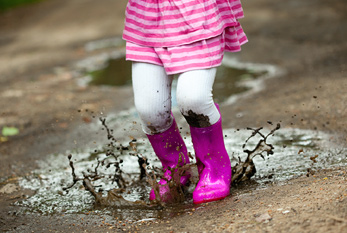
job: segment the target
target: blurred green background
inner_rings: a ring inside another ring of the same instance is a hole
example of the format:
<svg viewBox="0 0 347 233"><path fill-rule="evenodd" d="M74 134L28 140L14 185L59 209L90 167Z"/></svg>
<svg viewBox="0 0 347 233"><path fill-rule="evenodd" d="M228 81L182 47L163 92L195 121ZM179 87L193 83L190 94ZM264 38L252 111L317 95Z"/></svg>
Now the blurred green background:
<svg viewBox="0 0 347 233"><path fill-rule="evenodd" d="M12 8L18 6L36 2L42 1L44 0L0 0L0 11L4 11Z"/></svg>

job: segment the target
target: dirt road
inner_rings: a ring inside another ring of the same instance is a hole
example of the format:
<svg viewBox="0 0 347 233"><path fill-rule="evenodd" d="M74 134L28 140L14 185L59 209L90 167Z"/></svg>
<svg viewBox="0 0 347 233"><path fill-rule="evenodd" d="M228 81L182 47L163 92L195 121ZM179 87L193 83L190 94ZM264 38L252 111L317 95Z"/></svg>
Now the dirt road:
<svg viewBox="0 0 347 233"><path fill-rule="evenodd" d="M100 1L84 0L48 0L37 4L9 11L0 15L0 126L14 126L20 129L20 134L0 143L0 188L9 183L16 184L17 177L22 177L37 167L36 161L48 154L63 152L70 149L82 147L92 142L96 135L88 131L89 116L85 110L102 113L124 110L133 105L131 87L102 88L93 86L83 87L77 85L75 76L71 71L72 63L95 54L84 49L85 43L93 40L118 36L122 33L126 0L104 0ZM283 127L290 127L324 131L332 134L331 142L347 147L347 80L346 76L347 52L347 25L346 4L341 0L281 1L259 0L250 0L243 3L246 18L241 22L250 41L237 56L241 61L277 65L287 72L280 77L267 80L264 90L221 109L225 127L241 128L266 125L266 121L281 122ZM0 230L14 232L48 232L109 232L114 230L176 232L244 231L249 232L343 232L347 227L347 207L346 167L339 170L319 171L315 177L303 177L289 181L282 186L274 185L262 190L233 189L233 196L223 201L209 204L203 208L169 220L161 220L151 223L138 223L134 225L113 221L111 225L104 224L103 216L73 215L54 215L50 216L18 214L18 208L10 204L32 193L25 190L18 190L9 194L0 194ZM258 220L261 215L265 220Z"/></svg>

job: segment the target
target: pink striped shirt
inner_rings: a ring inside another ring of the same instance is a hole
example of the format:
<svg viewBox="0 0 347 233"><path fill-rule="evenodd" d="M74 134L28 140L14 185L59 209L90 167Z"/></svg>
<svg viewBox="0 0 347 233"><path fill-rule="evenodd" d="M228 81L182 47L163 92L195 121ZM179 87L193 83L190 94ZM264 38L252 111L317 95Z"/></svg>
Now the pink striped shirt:
<svg viewBox="0 0 347 233"><path fill-rule="evenodd" d="M141 45L153 47L168 47L191 43L197 41L214 37L221 34L228 27L239 26L237 19L243 17L243 11L239 0L129 0L126 10L126 15L125 26L123 34L123 38L128 41Z"/></svg>
<svg viewBox="0 0 347 233"><path fill-rule="evenodd" d="M240 51L241 45L247 42L247 38L243 31L238 19L243 17L243 11L239 0L129 0L126 11L125 27L123 33L123 37L127 42L126 55L126 59L134 61L147 62L163 66L168 74L174 74L196 69L202 69L220 66L225 51L234 52Z"/></svg>

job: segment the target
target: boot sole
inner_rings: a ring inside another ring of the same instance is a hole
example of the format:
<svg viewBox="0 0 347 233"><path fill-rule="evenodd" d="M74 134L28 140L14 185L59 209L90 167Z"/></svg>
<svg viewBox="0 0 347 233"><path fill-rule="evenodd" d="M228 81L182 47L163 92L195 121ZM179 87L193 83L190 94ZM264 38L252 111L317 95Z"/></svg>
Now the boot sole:
<svg viewBox="0 0 347 233"><path fill-rule="evenodd" d="M221 200L226 198L228 196L223 196L225 197L220 197L206 200L196 201L193 200L194 205L195 204L199 204L211 202Z"/></svg>

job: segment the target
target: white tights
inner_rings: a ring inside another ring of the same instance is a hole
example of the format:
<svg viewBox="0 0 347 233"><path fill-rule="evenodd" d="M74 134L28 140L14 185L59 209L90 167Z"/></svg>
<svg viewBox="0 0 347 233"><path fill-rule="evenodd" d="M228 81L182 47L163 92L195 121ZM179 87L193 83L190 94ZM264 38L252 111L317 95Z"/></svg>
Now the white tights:
<svg viewBox="0 0 347 233"><path fill-rule="evenodd" d="M133 62L132 69L132 77L135 105L141 119L143 131L147 134L161 133L168 129L172 124L171 107L171 88L173 76L167 75L163 67L153 64L138 62ZM177 103L180 111L186 119L189 125L200 128L215 124L220 118L219 112L214 104L212 90L216 72L216 67L211 69L195 70L182 73L178 75L177 90Z"/></svg>

